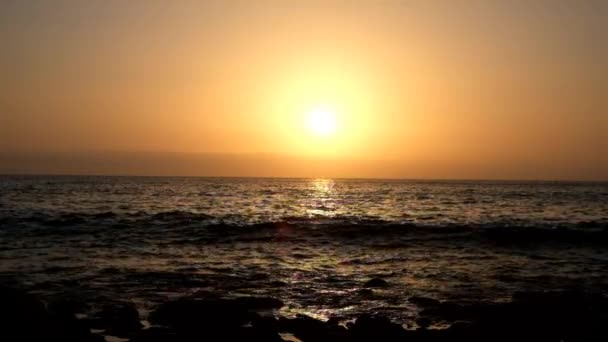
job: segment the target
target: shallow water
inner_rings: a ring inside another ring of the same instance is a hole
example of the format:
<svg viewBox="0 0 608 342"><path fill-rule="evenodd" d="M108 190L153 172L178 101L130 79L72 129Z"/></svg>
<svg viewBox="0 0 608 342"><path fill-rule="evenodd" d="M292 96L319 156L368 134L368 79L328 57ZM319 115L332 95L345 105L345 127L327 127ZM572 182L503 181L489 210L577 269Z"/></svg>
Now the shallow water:
<svg viewBox="0 0 608 342"><path fill-rule="evenodd" d="M17 281L32 286L38 293L69 295L94 303L122 300L133 301L144 314L161 301L197 292L227 295L267 295L281 298L286 304L281 314L305 313L322 319L336 314L347 318L366 312L379 312L406 323L414 319L419 308L408 298L422 296L443 300L474 301L507 301L515 291L575 288L595 292L608 289L608 183L517 182L267 179L97 177L29 177L1 176L0 183L0 271L5 281ZM363 283L374 277L385 279L390 287L363 291Z"/></svg>

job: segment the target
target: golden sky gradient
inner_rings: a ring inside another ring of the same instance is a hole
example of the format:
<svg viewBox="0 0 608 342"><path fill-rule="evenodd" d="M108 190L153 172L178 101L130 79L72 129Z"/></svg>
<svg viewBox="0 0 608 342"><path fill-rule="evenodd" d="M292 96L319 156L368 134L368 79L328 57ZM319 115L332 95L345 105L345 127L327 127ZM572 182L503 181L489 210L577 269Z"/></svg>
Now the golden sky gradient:
<svg viewBox="0 0 608 342"><path fill-rule="evenodd" d="M388 1L264 1L213 1L3 1L0 5L0 76L0 172L144 174L335 177L608 179L608 48L608 1ZM316 134L307 126L308 115L318 107L329 108L336 122L331 134ZM219 163L216 159L237 161Z"/></svg>

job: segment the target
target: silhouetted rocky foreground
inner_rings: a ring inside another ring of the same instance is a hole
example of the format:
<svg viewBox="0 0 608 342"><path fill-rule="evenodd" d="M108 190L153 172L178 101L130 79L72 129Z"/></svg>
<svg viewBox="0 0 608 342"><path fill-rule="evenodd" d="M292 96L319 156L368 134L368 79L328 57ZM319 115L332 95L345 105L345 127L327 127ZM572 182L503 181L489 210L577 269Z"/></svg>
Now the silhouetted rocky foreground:
<svg viewBox="0 0 608 342"><path fill-rule="evenodd" d="M131 304L124 303L102 308L92 317L78 319L76 315L84 304L66 300L43 300L20 289L0 287L0 321L2 341L56 341L75 342L104 341L103 335L117 336L137 342L234 341L333 341L554 341L608 341L608 300L604 295L573 292L523 293L516 295L510 303L496 304L439 302L433 299L420 297L409 299L424 307L416 330L410 330L381 316L364 315L351 322L343 322L338 316L325 322L305 316L274 318L271 311L284 306L281 301L273 298L247 297L228 299L200 294L164 303L151 312L147 320L152 325L144 329L137 311ZM428 324L441 321L451 323L448 329L425 329Z"/></svg>

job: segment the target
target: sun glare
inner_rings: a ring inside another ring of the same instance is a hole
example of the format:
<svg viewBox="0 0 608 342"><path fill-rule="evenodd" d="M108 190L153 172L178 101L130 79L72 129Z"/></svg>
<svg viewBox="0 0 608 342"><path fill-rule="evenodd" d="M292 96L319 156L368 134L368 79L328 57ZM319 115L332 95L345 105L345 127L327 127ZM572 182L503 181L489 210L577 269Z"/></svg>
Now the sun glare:
<svg viewBox="0 0 608 342"><path fill-rule="evenodd" d="M327 107L317 107L310 110L307 115L307 127L313 134L318 135L324 136L333 135L336 131L337 126L336 117L335 111L331 108Z"/></svg>

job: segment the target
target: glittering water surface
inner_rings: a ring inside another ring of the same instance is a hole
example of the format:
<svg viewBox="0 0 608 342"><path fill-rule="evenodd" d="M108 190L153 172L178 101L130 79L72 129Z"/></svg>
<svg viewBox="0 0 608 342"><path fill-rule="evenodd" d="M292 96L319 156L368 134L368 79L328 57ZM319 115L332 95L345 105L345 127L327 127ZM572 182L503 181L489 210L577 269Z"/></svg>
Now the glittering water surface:
<svg viewBox="0 0 608 342"><path fill-rule="evenodd" d="M143 313L165 299L197 292L227 295L270 295L286 301L282 314L304 313L323 318L334 314L349 318L364 312L379 312L405 322L414 318L418 309L410 298L417 295L439 299L506 301L515 291L578 288L597 291L608 287L608 183L343 180L96 177L4 177L0 178L0 270L3 278L24 282L44 294L68 293L98 304L119 299L134 301ZM390 287L365 291L363 284L372 277L385 279Z"/></svg>

